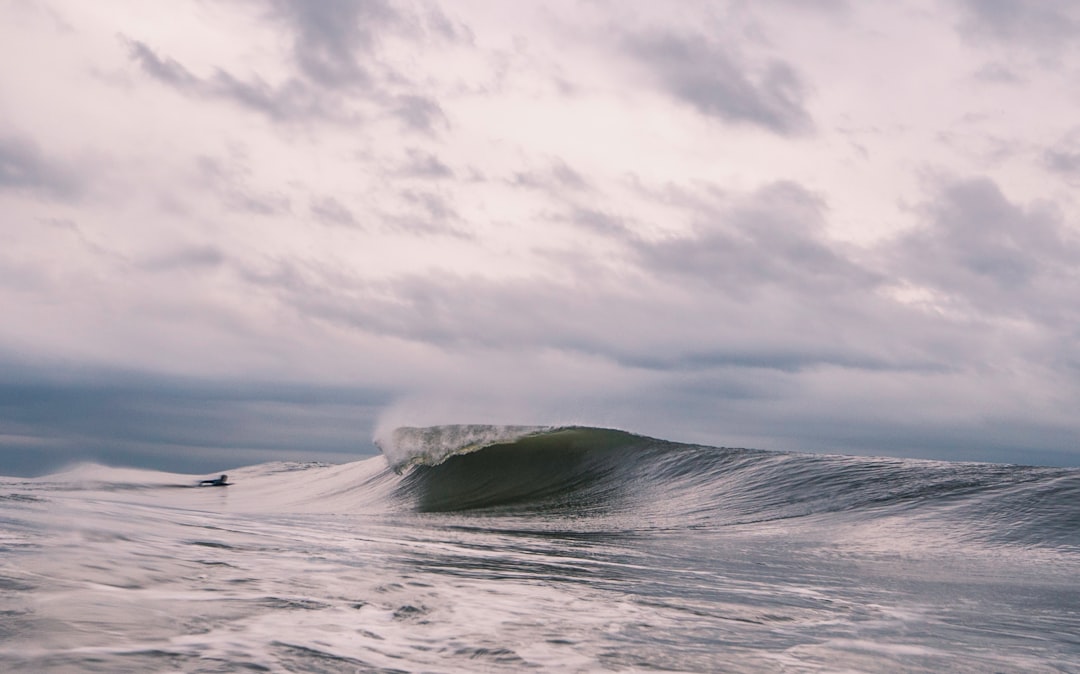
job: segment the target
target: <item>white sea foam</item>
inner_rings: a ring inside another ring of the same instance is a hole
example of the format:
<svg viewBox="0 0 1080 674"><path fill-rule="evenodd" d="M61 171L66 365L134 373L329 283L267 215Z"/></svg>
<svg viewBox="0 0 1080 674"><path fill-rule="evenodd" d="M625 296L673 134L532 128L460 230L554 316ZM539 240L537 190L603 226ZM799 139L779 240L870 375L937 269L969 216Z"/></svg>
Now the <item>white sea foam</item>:
<svg viewBox="0 0 1080 674"><path fill-rule="evenodd" d="M375 439L376 444L386 457L391 467L398 471L413 465L437 465L451 456L477 450L498 443L512 442L527 436L551 430L550 427L532 426L459 425L444 425L427 427L399 427Z"/></svg>

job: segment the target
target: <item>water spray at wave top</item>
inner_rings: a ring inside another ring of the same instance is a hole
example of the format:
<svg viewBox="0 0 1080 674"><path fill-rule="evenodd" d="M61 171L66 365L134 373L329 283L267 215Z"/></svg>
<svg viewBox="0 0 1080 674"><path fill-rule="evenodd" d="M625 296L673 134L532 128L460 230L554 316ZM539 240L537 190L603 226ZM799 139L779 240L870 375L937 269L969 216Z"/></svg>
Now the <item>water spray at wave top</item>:
<svg viewBox="0 0 1080 674"><path fill-rule="evenodd" d="M379 441L384 455L344 465L274 463L230 470L228 488L194 488L200 477L86 465L41 479L0 478L0 669L11 671L320 671L794 671L1080 671L1080 469L793 454L684 445L602 428L445 426L398 429Z"/></svg>

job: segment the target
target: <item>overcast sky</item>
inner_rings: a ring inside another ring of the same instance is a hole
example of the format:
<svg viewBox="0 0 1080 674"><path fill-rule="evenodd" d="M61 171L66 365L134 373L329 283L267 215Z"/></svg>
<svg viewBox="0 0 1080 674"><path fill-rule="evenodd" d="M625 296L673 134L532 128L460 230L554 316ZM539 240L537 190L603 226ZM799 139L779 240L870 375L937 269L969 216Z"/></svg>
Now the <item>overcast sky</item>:
<svg viewBox="0 0 1080 674"><path fill-rule="evenodd" d="M1070 0L894 2L585 0L535 3L455 0L109 2L0 0L0 458L0 475L42 472L81 458L203 473L268 460L347 460L375 452L370 439L379 427L441 423L585 424L616 427L672 440L773 449L1080 465L1080 5Z"/></svg>

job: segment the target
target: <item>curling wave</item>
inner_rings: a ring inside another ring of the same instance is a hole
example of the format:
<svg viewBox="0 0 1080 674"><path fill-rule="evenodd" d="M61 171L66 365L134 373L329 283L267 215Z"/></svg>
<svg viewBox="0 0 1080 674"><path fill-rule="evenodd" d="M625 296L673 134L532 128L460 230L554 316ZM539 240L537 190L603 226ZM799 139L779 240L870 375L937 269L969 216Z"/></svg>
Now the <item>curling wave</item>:
<svg viewBox="0 0 1080 674"><path fill-rule="evenodd" d="M398 501L423 512L480 511L490 514L558 511L569 515L630 514L639 526L722 526L814 516L848 517L853 521L890 517L941 523L946 520L955 534L986 541L1075 546L1080 523L1080 469L787 453L691 445L655 439L613 429L570 427L443 426L428 428L403 428L394 434L395 444L381 446L391 467L401 474L392 492Z"/></svg>
<svg viewBox="0 0 1080 674"><path fill-rule="evenodd" d="M802 520L801 528L824 527L834 531L902 531L910 527L941 533L940 540L1080 550L1080 469L790 453L682 444L600 427L474 426L400 428L379 444L384 455L342 465L270 463L228 471L234 485L225 490L177 489L197 485L200 477L86 465L55 475L0 483L0 498L13 505L92 487L101 499L176 499L178 504L239 512L370 514L411 512L516 517L519 524L534 514L548 526L557 519L605 530L705 529Z"/></svg>

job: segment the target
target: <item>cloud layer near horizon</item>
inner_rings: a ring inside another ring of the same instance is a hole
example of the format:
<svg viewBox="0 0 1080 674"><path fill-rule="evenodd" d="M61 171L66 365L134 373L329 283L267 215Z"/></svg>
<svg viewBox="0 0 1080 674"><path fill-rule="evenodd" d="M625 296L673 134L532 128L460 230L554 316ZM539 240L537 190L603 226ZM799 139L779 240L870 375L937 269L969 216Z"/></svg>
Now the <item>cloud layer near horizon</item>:
<svg viewBox="0 0 1080 674"><path fill-rule="evenodd" d="M1080 203L1080 126L1075 122L1080 14L1070 3L911 2L883 7L839 2L684 3L674 12L646 2L493 3L416 1L173 3L167 9L128 2L56 2L3 4L0 47L6 63L0 84L0 473L35 472L82 458L200 471L271 459L344 459L367 452L377 423L586 423L705 444L1042 463L1080 463Z"/></svg>

